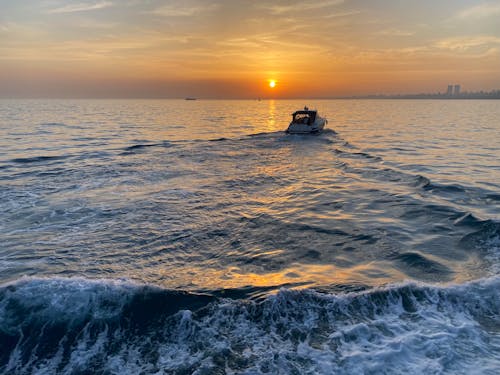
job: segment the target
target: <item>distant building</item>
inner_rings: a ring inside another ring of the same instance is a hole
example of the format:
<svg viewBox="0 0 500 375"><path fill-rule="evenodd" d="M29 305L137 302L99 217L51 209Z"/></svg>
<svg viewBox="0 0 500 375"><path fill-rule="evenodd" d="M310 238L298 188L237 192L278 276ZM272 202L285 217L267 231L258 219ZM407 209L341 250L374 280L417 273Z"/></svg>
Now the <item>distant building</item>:
<svg viewBox="0 0 500 375"><path fill-rule="evenodd" d="M461 88L459 84L457 84L454 86L454 90L453 95L455 96L459 96L460 94L460 90Z"/></svg>
<svg viewBox="0 0 500 375"><path fill-rule="evenodd" d="M448 86L447 90L446 95L451 96L453 92L453 87L452 85L448 85Z"/></svg>

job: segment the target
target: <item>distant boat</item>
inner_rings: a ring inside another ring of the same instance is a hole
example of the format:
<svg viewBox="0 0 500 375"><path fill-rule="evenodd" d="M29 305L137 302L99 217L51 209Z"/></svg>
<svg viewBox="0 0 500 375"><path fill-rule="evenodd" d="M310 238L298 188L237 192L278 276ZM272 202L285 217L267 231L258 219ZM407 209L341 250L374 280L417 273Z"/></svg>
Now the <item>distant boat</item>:
<svg viewBox="0 0 500 375"><path fill-rule="evenodd" d="M193 97L186 97L185 100L197 100L197 98Z"/></svg>
<svg viewBox="0 0 500 375"><path fill-rule="evenodd" d="M324 118L320 117L317 112L317 110L311 110L307 107L303 107L305 109L296 111L292 115L292 120L290 123L286 132L292 134L301 134L314 133L321 132L325 126L329 122Z"/></svg>

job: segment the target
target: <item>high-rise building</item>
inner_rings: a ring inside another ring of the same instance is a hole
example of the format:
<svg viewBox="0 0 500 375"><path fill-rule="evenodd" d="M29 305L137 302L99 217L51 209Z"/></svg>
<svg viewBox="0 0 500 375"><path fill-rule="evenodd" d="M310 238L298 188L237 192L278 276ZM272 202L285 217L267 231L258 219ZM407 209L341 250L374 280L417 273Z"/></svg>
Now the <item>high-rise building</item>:
<svg viewBox="0 0 500 375"><path fill-rule="evenodd" d="M451 96L453 93L453 87L452 85L448 85L448 86L447 90L446 95Z"/></svg>
<svg viewBox="0 0 500 375"><path fill-rule="evenodd" d="M457 84L454 86L454 90L453 95L456 96L460 95L460 90L461 88L459 84Z"/></svg>

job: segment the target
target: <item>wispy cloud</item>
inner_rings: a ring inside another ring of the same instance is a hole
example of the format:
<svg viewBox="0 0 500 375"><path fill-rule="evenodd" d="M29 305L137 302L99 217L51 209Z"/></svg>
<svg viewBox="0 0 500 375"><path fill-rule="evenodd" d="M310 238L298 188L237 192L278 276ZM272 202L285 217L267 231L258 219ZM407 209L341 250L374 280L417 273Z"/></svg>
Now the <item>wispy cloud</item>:
<svg viewBox="0 0 500 375"><path fill-rule="evenodd" d="M269 11L274 14L281 14L291 12L301 12L325 8L332 6L343 4L345 0L330 0L326 1L317 1L299 2L294 4L280 5L267 5L263 7Z"/></svg>
<svg viewBox="0 0 500 375"><path fill-rule="evenodd" d="M198 4L189 6L176 4L170 4L168 5L164 5L153 10L150 13L157 15L168 17L187 17L192 16L206 12L215 10L219 6L216 4Z"/></svg>
<svg viewBox="0 0 500 375"><path fill-rule="evenodd" d="M316 51L325 50L324 46L318 44L308 43L302 43L295 41L286 41L273 34L259 34L252 37L243 37L226 39L215 44L225 47L234 48L241 50L248 48L257 48L263 50L268 47L274 50L287 50L289 53L294 50L305 51Z"/></svg>
<svg viewBox="0 0 500 375"><path fill-rule="evenodd" d="M457 17L461 19L477 18L481 18L494 16L498 16L500 13L500 3L483 3L463 10L457 13Z"/></svg>
<svg viewBox="0 0 500 375"><path fill-rule="evenodd" d="M337 12L329 14L324 16L324 18L331 19L337 18L346 17L354 15L357 15L361 13L361 11L357 10L353 10L351 11Z"/></svg>
<svg viewBox="0 0 500 375"><path fill-rule="evenodd" d="M113 5L113 3L108 1L102 1L100 2L86 3L82 3L70 4L60 7L49 10L48 13L51 14L69 13L89 11L101 9L109 7Z"/></svg>
<svg viewBox="0 0 500 375"><path fill-rule="evenodd" d="M435 43L435 47L442 49L457 51L464 51L468 50L472 48L493 46L496 45L500 45L500 37L484 35L485 36L464 37L460 37L444 39L439 41Z"/></svg>
<svg viewBox="0 0 500 375"><path fill-rule="evenodd" d="M378 35L391 36L399 36L397 37L411 36L415 35L415 32L397 29L391 28L392 29L387 29L377 32Z"/></svg>

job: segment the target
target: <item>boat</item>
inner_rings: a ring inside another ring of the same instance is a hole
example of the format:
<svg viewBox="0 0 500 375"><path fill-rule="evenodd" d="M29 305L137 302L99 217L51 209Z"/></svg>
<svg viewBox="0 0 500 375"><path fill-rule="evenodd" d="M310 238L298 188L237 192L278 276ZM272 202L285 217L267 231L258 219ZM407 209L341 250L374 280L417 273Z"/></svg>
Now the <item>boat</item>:
<svg viewBox="0 0 500 375"><path fill-rule="evenodd" d="M185 100L189 101L193 101L198 99L194 97L193 97L186 97Z"/></svg>
<svg viewBox="0 0 500 375"><path fill-rule="evenodd" d="M319 116L317 110L310 110L307 106L302 110L295 111L292 115L292 120L290 123L286 132L292 134L304 134L321 132L325 126L328 122L324 117Z"/></svg>

